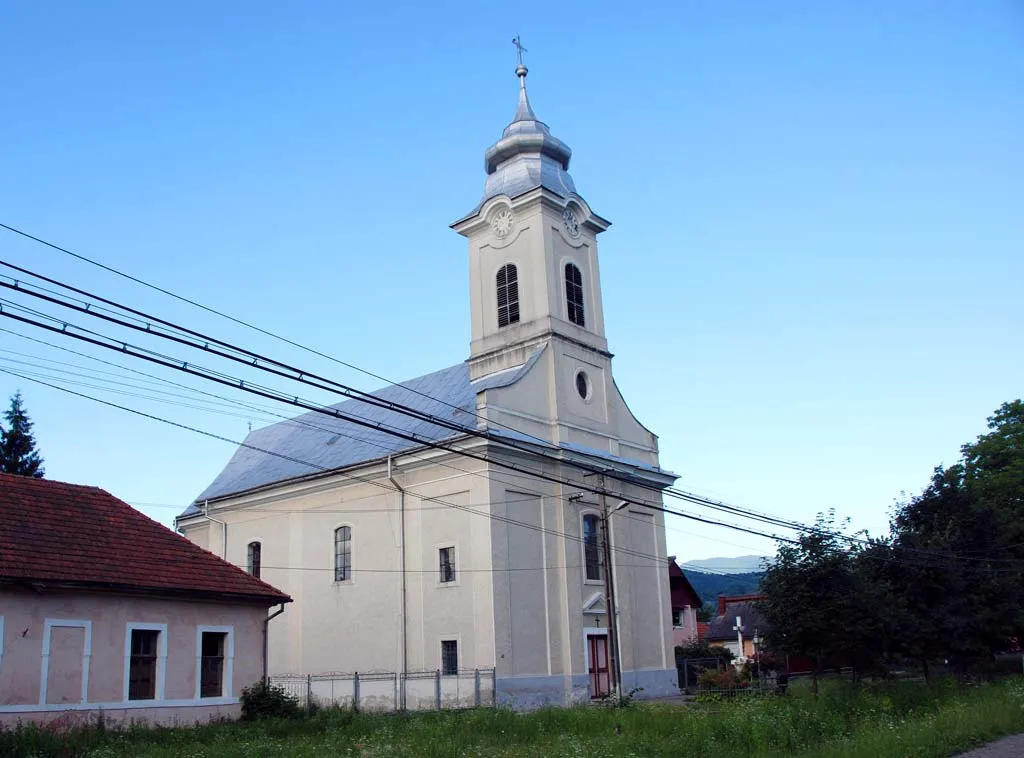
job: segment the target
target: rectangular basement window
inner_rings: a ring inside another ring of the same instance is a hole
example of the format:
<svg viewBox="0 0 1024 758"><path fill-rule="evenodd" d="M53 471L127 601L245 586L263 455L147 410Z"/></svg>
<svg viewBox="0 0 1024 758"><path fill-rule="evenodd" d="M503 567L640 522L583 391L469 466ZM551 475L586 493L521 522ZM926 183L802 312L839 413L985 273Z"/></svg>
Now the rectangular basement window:
<svg viewBox="0 0 1024 758"><path fill-rule="evenodd" d="M443 675L458 675L458 644L457 640L444 640L441 642L442 672Z"/></svg>
<svg viewBox="0 0 1024 758"><path fill-rule="evenodd" d="M225 650L227 634L223 632L203 632L201 636L200 698L222 697L224 693L224 674Z"/></svg>

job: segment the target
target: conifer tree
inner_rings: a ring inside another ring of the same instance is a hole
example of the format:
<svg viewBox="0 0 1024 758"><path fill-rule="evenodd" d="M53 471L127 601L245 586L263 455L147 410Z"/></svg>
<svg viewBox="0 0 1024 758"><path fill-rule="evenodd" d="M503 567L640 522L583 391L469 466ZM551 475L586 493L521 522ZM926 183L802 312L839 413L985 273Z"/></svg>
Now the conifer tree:
<svg viewBox="0 0 1024 758"><path fill-rule="evenodd" d="M7 423L0 429L0 472L40 478L44 477L43 460L36 448L32 430L33 425L23 407L20 390L11 399L11 406L4 414Z"/></svg>

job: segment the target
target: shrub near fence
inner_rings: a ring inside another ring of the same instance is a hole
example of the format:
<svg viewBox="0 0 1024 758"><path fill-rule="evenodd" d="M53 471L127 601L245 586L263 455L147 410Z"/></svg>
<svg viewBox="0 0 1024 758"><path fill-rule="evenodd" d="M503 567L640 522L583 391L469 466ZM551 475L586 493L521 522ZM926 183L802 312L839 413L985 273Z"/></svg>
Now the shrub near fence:
<svg viewBox="0 0 1024 758"><path fill-rule="evenodd" d="M461 670L453 675L442 674L440 670L409 672L330 673L305 675L291 674L269 676L269 684L282 688L308 710L314 707L338 707L364 711L431 710L488 707L495 705L495 669Z"/></svg>

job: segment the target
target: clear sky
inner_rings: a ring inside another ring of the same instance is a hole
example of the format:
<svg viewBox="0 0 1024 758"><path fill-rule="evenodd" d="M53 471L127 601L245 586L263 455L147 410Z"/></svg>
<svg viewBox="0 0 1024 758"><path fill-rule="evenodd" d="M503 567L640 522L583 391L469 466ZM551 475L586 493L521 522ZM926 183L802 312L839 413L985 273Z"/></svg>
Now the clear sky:
<svg viewBox="0 0 1024 758"><path fill-rule="evenodd" d="M1024 357L1024 6L1019 2L565 2L547 7L508 3L174 2L8 2L0 4L0 220L398 381L464 360L470 340L466 245L447 225L474 207L484 187L483 155L516 109L514 34L524 40L533 108L574 151L571 173L592 209L614 222L600 245L606 327L617 381L636 416L660 435L662 464L681 474L680 487L800 521L832 506L859 528L883 532L893 499L924 486L934 465L951 462L999 404L1022 395ZM22 388L51 478L100 485L166 523L209 483L233 452L233 447L0 374L0 396ZM0 256L373 389L381 382L333 366L0 231ZM769 552L770 541L674 519L669 522L668 549L682 558ZM102 396L239 440L251 420L107 393ZM25 368L26 354L85 365L87 361L0 332L0 368Z"/></svg>

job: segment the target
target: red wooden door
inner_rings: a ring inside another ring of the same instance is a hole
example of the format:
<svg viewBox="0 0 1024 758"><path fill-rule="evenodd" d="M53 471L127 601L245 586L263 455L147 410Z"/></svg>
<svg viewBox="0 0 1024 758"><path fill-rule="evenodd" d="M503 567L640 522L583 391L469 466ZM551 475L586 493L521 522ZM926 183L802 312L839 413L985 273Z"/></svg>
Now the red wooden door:
<svg viewBox="0 0 1024 758"><path fill-rule="evenodd" d="M603 635L587 635L589 658L589 670L591 698L600 698L610 694L610 677L608 647L608 636Z"/></svg>

